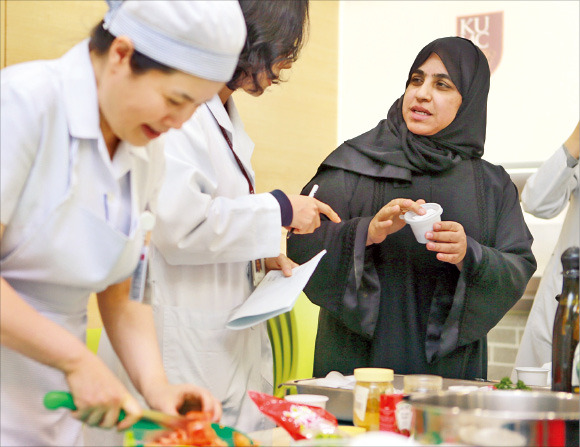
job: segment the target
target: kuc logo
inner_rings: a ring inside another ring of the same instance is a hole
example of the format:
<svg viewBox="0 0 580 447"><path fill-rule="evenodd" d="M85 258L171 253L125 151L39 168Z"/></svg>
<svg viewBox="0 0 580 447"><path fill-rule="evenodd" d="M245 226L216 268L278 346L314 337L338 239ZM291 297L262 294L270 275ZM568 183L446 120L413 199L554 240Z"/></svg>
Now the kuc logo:
<svg viewBox="0 0 580 447"><path fill-rule="evenodd" d="M480 48L487 58L491 73L497 68L501 59L503 46L503 11L499 12L457 17L457 36L469 39Z"/></svg>

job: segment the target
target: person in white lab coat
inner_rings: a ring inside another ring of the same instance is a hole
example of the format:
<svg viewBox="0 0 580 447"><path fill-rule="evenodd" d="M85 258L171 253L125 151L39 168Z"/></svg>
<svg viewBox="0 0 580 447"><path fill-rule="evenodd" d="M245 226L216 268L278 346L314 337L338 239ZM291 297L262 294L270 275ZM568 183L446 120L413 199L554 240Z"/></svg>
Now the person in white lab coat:
<svg viewBox="0 0 580 447"><path fill-rule="evenodd" d="M251 271L252 260L266 258L267 269L282 269L288 277L296 264L280 253L282 226L295 229L296 233L310 233L320 225L319 212L336 222L340 220L329 206L311 197L285 194L281 191L254 194L254 173L250 162L254 145L246 133L232 97L233 91L240 88L257 97L272 83L277 83L281 69L289 68L298 56L308 18L308 1L268 2L240 0L249 36L233 78L221 92L198 110L182 128L167 134L167 176L160 192L158 221L152 236L151 276L152 300L165 369L171 382L192 381L207 388L221 401L223 409L222 423L246 431L268 428L270 424L247 395L248 390L273 393L272 354L265 323L243 330L227 330L226 324L233 309L245 301L254 289Z"/></svg>
<svg viewBox="0 0 580 447"><path fill-rule="evenodd" d="M1 382L0 445L71 446L81 444L82 421L94 426L126 428L138 419L142 409L126 388L84 344L89 294L96 291L103 323L133 380L151 407L174 414L185 404L195 404L212 413L216 421L221 415L220 403L206 390L192 384L169 384L162 366L150 307L129 299L130 276L137 265L147 231L153 223L154 201L164 173L163 145L157 137L188 120L199 105L212 97L233 74L245 37L245 24L238 2L115 2L91 38L80 43L59 59L20 64L1 70L1 301ZM43 396L50 390L71 391L77 411L44 409ZM127 413L125 420L117 424L120 409Z"/></svg>
<svg viewBox="0 0 580 447"><path fill-rule="evenodd" d="M521 200L524 210L538 217L547 219L555 217L568 205L566 214L558 240L543 274L526 324L515 362L515 367L539 367L552 361L552 336L554 319L558 303L555 297L562 292L562 272L561 255L569 247L579 245L580 223L579 195L580 181L578 160L580 152L579 123L576 128L566 141L527 181L522 192Z"/></svg>

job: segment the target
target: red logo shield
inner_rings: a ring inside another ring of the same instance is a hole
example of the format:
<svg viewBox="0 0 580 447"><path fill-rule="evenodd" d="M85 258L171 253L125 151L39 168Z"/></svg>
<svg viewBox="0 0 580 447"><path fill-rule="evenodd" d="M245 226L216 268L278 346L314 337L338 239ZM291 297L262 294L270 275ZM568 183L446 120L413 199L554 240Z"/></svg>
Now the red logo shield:
<svg viewBox="0 0 580 447"><path fill-rule="evenodd" d="M457 17L457 36L469 39L480 48L487 58L491 73L495 71L501 59L503 46L503 11L476 15Z"/></svg>

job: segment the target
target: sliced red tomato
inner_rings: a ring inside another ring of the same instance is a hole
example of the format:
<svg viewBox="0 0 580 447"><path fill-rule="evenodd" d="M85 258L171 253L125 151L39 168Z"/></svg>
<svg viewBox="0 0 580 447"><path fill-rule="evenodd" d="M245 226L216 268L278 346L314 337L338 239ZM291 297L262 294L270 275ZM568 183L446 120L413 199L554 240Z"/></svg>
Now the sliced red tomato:
<svg viewBox="0 0 580 447"><path fill-rule="evenodd" d="M163 434L155 438L154 442L159 445L168 446L174 446L178 445L203 447L210 446L227 446L227 443L217 436L211 425L211 414L206 412L193 411L188 413L184 416L190 420L183 428L179 428Z"/></svg>

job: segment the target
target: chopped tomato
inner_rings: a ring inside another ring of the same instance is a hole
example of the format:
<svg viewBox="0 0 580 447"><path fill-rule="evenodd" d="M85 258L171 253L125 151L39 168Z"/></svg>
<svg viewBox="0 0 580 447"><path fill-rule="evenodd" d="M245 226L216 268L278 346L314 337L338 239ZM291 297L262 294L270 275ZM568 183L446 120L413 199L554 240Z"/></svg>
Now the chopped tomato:
<svg viewBox="0 0 580 447"><path fill-rule="evenodd" d="M154 442L158 445L167 446L174 446L178 445L189 446L196 446L200 447L211 446L226 447L227 443L217 436L211 425L211 416L208 412L191 411L184 416L189 420L184 426L165 433L155 438Z"/></svg>

